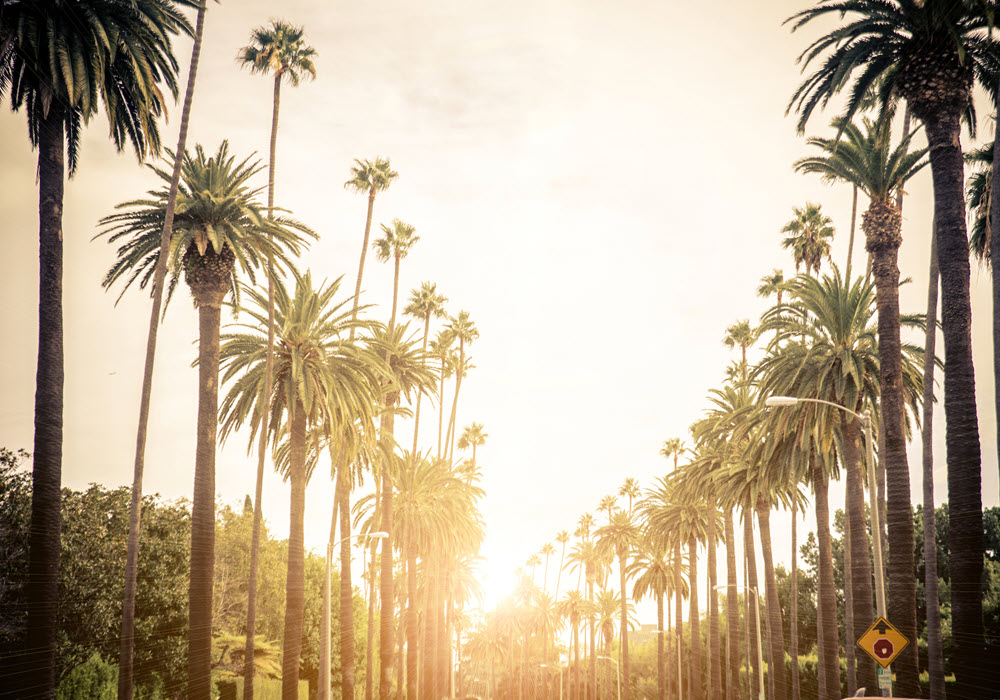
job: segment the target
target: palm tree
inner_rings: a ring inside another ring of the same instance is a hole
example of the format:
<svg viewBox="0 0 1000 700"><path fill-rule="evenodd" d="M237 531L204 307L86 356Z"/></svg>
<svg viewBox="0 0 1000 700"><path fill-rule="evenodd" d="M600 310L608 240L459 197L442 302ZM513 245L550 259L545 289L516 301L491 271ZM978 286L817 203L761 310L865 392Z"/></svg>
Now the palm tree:
<svg viewBox="0 0 1000 700"><path fill-rule="evenodd" d="M673 458L674 465L673 465L675 472L677 468L677 463L679 456L687 450L681 438L670 438L664 442L659 452L663 456L668 459Z"/></svg>
<svg viewBox="0 0 1000 700"><path fill-rule="evenodd" d="M399 285L400 262L419 239L414 227L395 219L391 228L382 224L383 238L376 240L374 246L378 262L394 261L392 306L388 330L391 336L395 328ZM383 485L381 510L382 520L381 530L390 535L382 543L382 554L380 578L380 600L385 601L394 601L392 569L393 530L392 523L392 490L383 486L390 483L387 460L383 460L383 469L381 479ZM391 692L390 682L393 658L392 621L393 613L392 606L383 603L380 618L380 698L385 700ZM400 392L391 390L386 394L386 409L381 418L380 433L385 443L383 452L392 449L391 444L394 440L394 406ZM370 699L372 691L371 677L373 666L370 661L366 666L366 699ZM373 625L368 626L368 646L372 645L374 632ZM373 612L374 596L370 596L369 604L370 616Z"/></svg>
<svg viewBox="0 0 1000 700"><path fill-rule="evenodd" d="M334 303L340 280L314 287L310 272L296 276L296 290L292 297L279 285L274 285L277 339L273 385L266 386L267 334L259 334L269 315L269 295L253 289L247 292L254 306L248 313L256 323L238 325L239 332L225 334L220 354L224 368L223 381L232 385L222 405L224 436L249 419L253 421L252 434L264 428L264 414L269 414L270 443L288 440L288 467L285 475L291 486L290 525L282 670L282 692L285 697L297 694L305 596L303 531L305 515L306 457L306 431L321 425L331 428L343 416L372 419L374 399L384 374L380 354L360 350L343 339L357 323L348 307L350 299ZM258 405L259 396L268 397L266 408Z"/></svg>
<svg viewBox="0 0 1000 700"><path fill-rule="evenodd" d="M598 552L613 553L618 558L621 598L621 640L622 672L625 683L625 696L626 700L630 697L630 667L628 649L628 621L627 617L628 607L628 594L626 588L628 565L627 559L632 550L638 545L640 538L640 530L632 521L630 513L617 510L611 518L609 524L598 529L595 533Z"/></svg>
<svg viewBox="0 0 1000 700"><path fill-rule="evenodd" d="M456 373L456 384L455 393L452 405L445 445L451 445L448 451L448 459L450 463L453 458L457 409L457 403L463 377L466 357L465 352L466 345L470 345L479 337L479 333L474 324L469 317L469 313L463 310L459 312L458 316L450 318L446 328L448 333L459 341L459 358Z"/></svg>
<svg viewBox="0 0 1000 700"><path fill-rule="evenodd" d="M777 331L771 353L759 366L763 392L811 397L833 402L857 413L865 402L874 403L879 391L879 350L872 318L872 284L856 280L852 283L842 279L835 267L833 275L824 276L822 280L801 276L794 281L790 292L796 301L782 309L774 308L764 316L763 327ZM837 430L841 436L842 454L847 471L847 504L850 531L851 591L853 598L854 634L859 637L872 613L871 568L864 522L863 466L860 422L848 413L839 411L834 415L818 411L812 416L822 435ZM904 384L907 400L905 405L913 406L918 399L922 353L914 346L904 346ZM867 687L874 682L874 665L865 663L858 683ZM770 429L778 435L787 428Z"/></svg>
<svg viewBox="0 0 1000 700"><path fill-rule="evenodd" d="M476 461L476 448L484 444L489 435L483 432L483 424L473 422L473 423L465 427L461 436L459 437L457 445L460 449L465 449L472 448L472 460L475 465Z"/></svg>
<svg viewBox="0 0 1000 700"><path fill-rule="evenodd" d="M866 89L881 79L880 101L885 104L894 93L906 99L910 111L922 121L929 145L934 188L936 233L944 314L946 440L948 463L950 537L954 586L952 601L955 628L964 632L955 649L956 697L974 697L985 684L985 668L981 584L983 562L981 460L971 342L970 264L967 251L960 121L969 106L972 86L977 79L988 87L994 85L1000 47L982 37L992 24L992 5L972 2L945 3L904 0L855 0L849 3L827 2L802 11L788 19L795 30L814 19L836 12L844 23L816 41L799 58L806 68L816 58L822 62L795 91L788 107L800 113L799 127L803 129L812 112L845 87L851 90L844 117L852 118ZM898 692L912 695L917 692L916 670L907 654Z"/></svg>
<svg viewBox="0 0 1000 700"><path fill-rule="evenodd" d="M899 285L898 250L901 243L901 214L894 200L904 183L925 165L926 148L908 152L910 137L906 135L894 149L890 145L890 122L864 119L864 132L852 122L834 119L834 124L842 134L842 140L813 138L808 141L829 155L824 158L804 158L796 162L796 170L836 176L853 183L870 199L870 205L862 217L862 229L865 233L875 281L878 320L881 417L884 425L880 448L887 477L887 516L889 537L894 544L889 553L889 569L891 616L904 636L916 636L916 589L913 558L913 524L910 501L909 477L903 421L903 398L898 289ZM916 674L916 653L908 653L903 660L903 669L912 665L911 673Z"/></svg>
<svg viewBox="0 0 1000 700"><path fill-rule="evenodd" d="M112 139L120 152L129 142L140 160L161 150L157 121L166 105L161 83L176 98L176 61L172 55L171 34L193 31L174 3L145 0L132 4L85 0L75 4L3 3L0 15L0 91L9 93L10 106L16 111L24 107L31 145L38 149L39 217L39 324L32 481L32 523L29 547L27 602L27 652L22 669L46 669L17 681L17 685L49 698L55 691L56 605L58 586L63 414L62 233L63 192L67 166L71 176L76 172L82 128L104 103ZM109 41L104 27L116 26L116 42Z"/></svg>
<svg viewBox="0 0 1000 700"><path fill-rule="evenodd" d="M236 59L244 66L248 66L252 73L274 72L274 80L268 173L268 215L273 217L276 162L276 149L281 83L283 79L297 87L303 74L315 79L315 68L312 61L316 51L302 40L303 30L281 21L272 21L272 27L257 27L251 34L251 45L241 48ZM246 644L244 679L247 700L253 700L254 694L254 648L256 632L256 603L260 529L262 520L261 500L263 493L263 478L266 449L265 440L268 433L267 416L265 411L260 433L262 439L258 449L258 463L255 496L255 513L252 534L248 594ZM268 263L268 356L274 353L274 333L273 264ZM273 376L273 357L265 371L265 386L270 386Z"/></svg>
<svg viewBox="0 0 1000 700"><path fill-rule="evenodd" d="M581 520L587 524L581 527L581 541L574 546L570 553L569 562L572 567L584 574L587 586L587 601L590 612L587 617L588 621L591 653L590 658L590 687L596 685L596 657L594 651L595 639L594 614L594 586L604 570L603 554L598 550L595 542L591 539L589 530L591 523L588 519L590 514L585 514Z"/></svg>
<svg viewBox="0 0 1000 700"><path fill-rule="evenodd" d="M375 199L378 193L387 190L393 181L398 177L398 173L392 170L389 159L377 157L372 161L367 159L363 160L355 159L355 165L351 167L352 177L344 183L344 188L368 195L368 203L367 214L355 293L356 299L360 297L366 252L367 251Z"/></svg>
<svg viewBox="0 0 1000 700"><path fill-rule="evenodd" d="M142 489L144 462L156 345L166 271L166 263L173 226L182 162L176 159L172 171L167 206L160 244L160 260L154 272L153 295L144 365L134 463L127 548L118 677L118 700L132 700L134 687L135 606L138 557L141 521ZM198 4L191 58L179 129L177 152L185 151L194 91L201 50L207 1Z"/></svg>
<svg viewBox="0 0 1000 700"><path fill-rule="evenodd" d="M628 573L634 580L632 592L633 599L638 600L650 595L655 596L657 607L657 685L660 700L666 700L666 660L664 650L664 599L673 589L673 572L668 551L663 542L648 538L648 532L629 567Z"/></svg>
<svg viewBox="0 0 1000 700"><path fill-rule="evenodd" d="M446 456L446 451L443 447L446 443L442 440L444 408L444 383L446 378L455 372L457 365L457 357L452 347L454 335L446 328L439 331L434 340L430 341L431 354L440 361L440 371L439 375L440 387L438 392L439 402L437 457Z"/></svg>
<svg viewBox="0 0 1000 700"><path fill-rule="evenodd" d="M265 219L255 191L246 183L263 168L249 158L237 163L224 140L214 156L207 156L201 146L183 156L182 177L168 261L171 272L170 291L174 289L183 270L199 312L199 399L194 493L192 505L192 553L190 586L189 659L189 696L196 698L208 698L211 639L211 609L214 557L214 474L218 416L219 341L221 306L231 289L235 289L237 267L251 276L271 256L288 267L288 253L298 254L303 244L302 234L314 235L306 226L285 217ZM111 244L124 239L118 250L118 261L105 276L105 288L124 277L126 288L139 278L141 288L149 280L159 258L159 245L169 194L167 188L149 193L152 199L136 200L118 205L121 212L102 218L103 233ZM154 171L169 184L171 175L155 166Z"/></svg>
<svg viewBox="0 0 1000 700"><path fill-rule="evenodd" d="M758 331L752 328L748 320L743 320L735 323L726 329L726 334L723 339L723 342L728 348L733 349L739 347L741 351L741 369L742 381L746 382L748 365L746 354L747 348L753 344L756 340L758 335Z"/></svg>
<svg viewBox="0 0 1000 700"><path fill-rule="evenodd" d="M443 306L447 299L437 292L435 283L423 282L418 290L411 291L410 301L404 309L404 314L421 319L424 324L421 353L426 358L431 317L442 317L446 315ZM407 674L407 697L414 700L417 692L416 684L418 669L417 642L416 638L418 626L416 597L417 593L415 575L411 580L408 575L407 596L407 658L406 662ZM416 469L417 448L419 432L422 391L417 396L414 421L413 445L410 452L413 461L410 466L411 471ZM404 546L406 550L405 557L408 569L412 560L415 566L417 552L411 551L415 544L412 538L405 537Z"/></svg>
<svg viewBox="0 0 1000 700"><path fill-rule="evenodd" d="M835 236L831 218L822 214L820 204L808 203L803 207L793 207L795 217L784 225L781 231L790 235L782 241L782 247L792 250L797 273L802 266L806 272L818 273L824 258L830 260L830 240Z"/></svg>
<svg viewBox="0 0 1000 700"><path fill-rule="evenodd" d="M772 272L763 276L760 281L760 285L757 288L756 292L759 297L770 297L773 293L777 298L777 304L781 305L785 281L783 271L779 269L775 268Z"/></svg>
<svg viewBox="0 0 1000 700"><path fill-rule="evenodd" d="M573 678L571 686L572 691L567 693L568 697L582 697L580 680L579 657L579 634L580 620L585 616L590 615L593 608L593 604L584 599L581 593L577 590L570 590L562 600L557 603L557 609L562 617L568 618L570 622L573 665Z"/></svg>
<svg viewBox="0 0 1000 700"><path fill-rule="evenodd" d="M539 551L539 554L544 556L545 560L542 591L547 591L547 579L550 556L554 553L555 549L551 542L546 542Z"/></svg>
<svg viewBox="0 0 1000 700"><path fill-rule="evenodd" d="M382 223L383 237L375 241L373 245L379 262L387 262L391 259L394 264L394 277L393 300L390 325L394 324L397 306L399 271L401 260L406 257L409 251L420 238L415 233L415 228L411 225L405 223L397 218L390 227Z"/></svg>
<svg viewBox="0 0 1000 700"><path fill-rule="evenodd" d="M557 576L556 590L553 597L558 601L558 595L561 579L561 574L564 567L565 557L565 549L569 539L569 533L565 530L561 530L556 536L556 542L560 543L561 547L561 551L560 564Z"/></svg>
<svg viewBox="0 0 1000 700"><path fill-rule="evenodd" d="M628 477L620 488L617 495L627 497L629 500L629 505L628 512L631 516L633 508L633 500L641 495L641 490L637 480L632 477Z"/></svg>
<svg viewBox="0 0 1000 700"><path fill-rule="evenodd" d="M342 451L341 463L337 467L336 494L335 498L340 510L341 545L340 560L340 649L342 676L342 694L345 700L353 700L355 683L354 642L354 625L352 605L353 589L351 580L350 529L350 495L352 486L347 475L349 465L346 451ZM344 183L344 188L360 193L368 193L368 203L366 220L353 301L353 314L357 316L376 194L387 189L399 174L391 169L389 160L377 157L374 161L356 159L351 169L352 177ZM335 532L335 522L331 522L331 542ZM349 339L354 340L354 328ZM334 508L334 518L338 511Z"/></svg>

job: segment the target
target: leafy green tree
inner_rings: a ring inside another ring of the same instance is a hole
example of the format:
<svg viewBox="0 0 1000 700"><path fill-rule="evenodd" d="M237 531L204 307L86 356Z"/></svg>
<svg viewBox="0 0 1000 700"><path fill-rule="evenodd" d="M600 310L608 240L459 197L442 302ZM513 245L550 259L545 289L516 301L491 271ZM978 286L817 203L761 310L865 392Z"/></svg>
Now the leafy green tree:
<svg viewBox="0 0 1000 700"><path fill-rule="evenodd" d="M218 414L219 337L222 303L236 284L237 267L253 279L253 270L272 257L288 266L288 253L298 254L304 245L303 235L314 235L309 228L296 221L283 217L272 220L264 218L249 181L262 167L248 159L237 163L224 140L214 156L208 156L201 146L183 155L183 186L179 194L168 266L172 270L171 291L183 271L199 312L199 398L194 495L192 510L192 566L190 591L189 692L192 700L206 700L210 692L211 610L214 533L214 480ZM148 282L159 257L159 241L168 200L167 190L150 192L151 199L129 201L118 206L121 212L102 218L102 234L111 244L125 239L117 250L118 260L103 280L106 287L127 276L125 288L141 277L140 288ZM169 175L161 169L152 169L169 183Z"/></svg>
<svg viewBox="0 0 1000 700"><path fill-rule="evenodd" d="M172 53L171 36L192 29L178 9L179 2L90 0L53 4L5 0L0 7L0 94L6 93L12 110L25 112L31 146L38 149L39 217L39 310L33 461L32 537L29 552L30 585L26 643L27 655L16 683L26 693L51 699L55 691L56 608L59 562L59 491L61 486L63 389L64 382L62 296L64 184L67 168L71 176L77 169L82 130L103 103L113 142L120 152L129 142L139 159L160 152L158 121L165 107L166 91L176 98L176 62ZM115 27L115 41L109 41L106 27Z"/></svg>
<svg viewBox="0 0 1000 700"><path fill-rule="evenodd" d="M852 119L869 87L881 80L879 99L885 105L893 94L905 98L912 113L922 121L929 144L935 203L935 222L944 314L946 422L953 565L959 585L953 589L954 623L962 631L955 697L974 697L985 684L981 583L983 562L982 535L981 458L971 341L970 266L966 233L960 120L969 107L972 87L976 80L992 88L1000 59L1000 46L982 37L994 21L992 4L967 1L951 3L904 0L851 0L842 2L822 2L787 19L795 30L817 18L840 17L841 23L811 44L799 57L804 69L818 63L792 96L788 108L798 111L800 131L816 108L821 107L844 88L849 89L845 117ZM900 695L914 695L917 691L917 670L909 653L897 667Z"/></svg>

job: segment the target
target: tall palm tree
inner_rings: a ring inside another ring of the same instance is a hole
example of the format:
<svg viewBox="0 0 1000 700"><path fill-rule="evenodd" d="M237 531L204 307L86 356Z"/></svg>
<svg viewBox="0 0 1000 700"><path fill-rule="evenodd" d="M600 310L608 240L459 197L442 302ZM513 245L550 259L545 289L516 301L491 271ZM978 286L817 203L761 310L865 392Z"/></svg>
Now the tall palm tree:
<svg viewBox="0 0 1000 700"><path fill-rule="evenodd" d="M853 183L871 200L862 217L862 229L866 235L866 246L871 256L878 311L880 398L882 422L880 452L886 473L888 533L893 545L889 550L890 614L901 633L909 637L916 637L916 589L913 555L913 523L910 501L909 476L903 420L902 360L900 347L898 250L901 243L901 214L894 200L905 182L927 164L925 148L909 152L909 134L892 148L889 120L874 122L866 118L863 122L864 131L852 122L833 120L842 135L841 139L810 138L809 143L820 148L828 156L803 158L795 163L796 170L836 176ZM906 650L896 666L913 675L917 673L916 649Z"/></svg>
<svg viewBox="0 0 1000 700"><path fill-rule="evenodd" d="M593 608L593 604L584 599L579 590L570 590L563 599L557 603L557 609L562 616L569 619L571 632L571 640L573 667L573 675L570 690L567 694L568 697L582 697L580 678L579 628L581 619L585 616L590 615Z"/></svg>
<svg viewBox="0 0 1000 700"><path fill-rule="evenodd" d="M553 597L558 601L558 595L561 579L561 574L564 568L565 556L565 549L569 539L569 533L565 530L561 530L556 536L555 540L561 545L560 565L557 575L556 589Z"/></svg>
<svg viewBox="0 0 1000 700"><path fill-rule="evenodd" d="M783 270L776 268L771 271L773 272L764 275L761 279L756 291L757 295L764 298L776 295L778 305L782 304L782 299L785 281Z"/></svg>
<svg viewBox="0 0 1000 700"><path fill-rule="evenodd" d="M628 568L628 556L640 541L640 530L632 521L630 513L620 510L615 512L607 525L600 528L594 533L597 538L597 548L599 552L613 552L618 560L621 597L621 639L622 671L623 677L626 681L624 696L626 700L631 696L630 685L630 666L628 648L628 593L626 587Z"/></svg>
<svg viewBox="0 0 1000 700"><path fill-rule="evenodd" d="M383 237L375 241L374 248L379 262L394 261L393 291L389 328L390 336L395 329L399 284L400 262L419 239L414 227L395 218L392 228L382 224ZM393 534L392 489L383 486L390 483L388 472L389 461L383 459L381 512L382 518L381 530L389 535L382 543L382 553L380 579L380 600L385 601L394 601L392 567ZM382 604L380 619L380 698L386 700L391 692L390 682L393 660L392 620L393 616L392 605ZM381 418L380 433L385 444L383 452L392 449L390 443L394 441L394 407L399 395L399 391L389 390L385 400L386 406ZM371 679L372 665L370 661L366 666L366 699L371 697L372 689ZM372 645L374 630L372 624L368 627L368 645ZM370 615L373 610L374 596L370 596L369 605Z"/></svg>
<svg viewBox="0 0 1000 700"><path fill-rule="evenodd" d="M457 409L457 403L463 377L466 357L465 352L466 346L472 344L479 336L479 332L471 320L468 311L461 310L457 316L449 319L449 323L446 328L449 334L459 341L459 358L456 373L456 385L445 443L446 446L450 445L448 452L448 460L452 462L455 437Z"/></svg>
<svg viewBox="0 0 1000 700"><path fill-rule="evenodd" d="M472 460L475 465L476 462L476 448L484 444L489 435L483 431L483 425L479 423L474 422L464 428L457 444L460 449L467 449L471 447L472 451Z"/></svg>
<svg viewBox="0 0 1000 700"><path fill-rule="evenodd" d="M350 532L350 506L351 480L347 477L349 464L346 451L342 451L341 462L338 466L335 490L335 498L340 514L341 541L340 564L340 647L342 682L342 696L347 700L353 700L355 684L353 594L351 575ZM359 305L375 199L378 193L386 190L399 175L391 169L389 159L377 158L373 161L355 159L351 172L352 177L344 183L345 189L368 195L368 205L353 302L355 317ZM334 536L336 522L331 522L331 542ZM349 340L355 340L353 328ZM334 507L334 518L338 512Z"/></svg>
<svg viewBox="0 0 1000 700"><path fill-rule="evenodd" d="M627 512L631 515L633 511L633 501L641 495L641 489L636 479L632 477L628 477L620 488L617 495L627 497L629 500L629 507Z"/></svg>
<svg viewBox="0 0 1000 700"><path fill-rule="evenodd" d="M545 556L544 563L543 583L542 590L547 592L547 579L549 567L549 560L551 556L555 551L555 548L551 542L546 542L539 551L539 554Z"/></svg>
<svg viewBox="0 0 1000 700"><path fill-rule="evenodd" d="M666 700L666 660L664 648L664 599L673 589L673 572L668 551L663 542L648 538L648 532L637 549L636 555L629 566L628 573L634 580L632 592L633 599L639 600L649 595L655 596L657 607L657 686L660 700Z"/></svg>
<svg viewBox="0 0 1000 700"><path fill-rule="evenodd" d="M404 314L421 319L424 323L421 350L421 354L426 358L431 317L442 317L446 316L443 306L448 299L437 292L435 283L423 282L420 288L412 291L408 305L404 309ZM406 613L407 647L407 697L411 700L415 700L417 689L418 660L416 636L418 632L416 577L411 579L407 575L407 609ZM410 470L415 471L421 410L422 391L417 396L414 418L414 429ZM411 559L415 566L416 552L411 550L416 545L412 538L404 537L405 559L409 568Z"/></svg>
<svg viewBox="0 0 1000 700"><path fill-rule="evenodd" d="M303 235L315 235L306 226L286 217L265 219L255 190L247 182L263 168L248 158L237 163L224 140L214 156L208 156L200 146L183 156L182 177L168 262L171 272L170 291L175 288L182 270L199 311L199 396L194 492L192 506L192 555L189 594L189 697L201 699L209 695L212 593L214 557L214 480L218 414L219 338L222 303L235 287L238 268L254 279L253 271L273 256L281 265L290 266L288 253L298 254L303 248ZM141 287L148 281L159 259L159 244L170 190L150 191L150 199L129 201L118 206L121 211L101 219L109 243L123 241L117 251L118 260L103 280L106 287L125 277L126 288L139 278ZM169 186L170 176L164 169L152 168Z"/></svg>
<svg viewBox="0 0 1000 700"><path fill-rule="evenodd" d="M748 320L743 320L733 324L726 329L726 334L723 339L724 345L731 349L739 347L741 351L741 369L742 381L746 382L748 368L746 351L756 340L758 335L758 331L752 328Z"/></svg>
<svg viewBox="0 0 1000 700"><path fill-rule="evenodd" d="M782 247L792 250L796 273L803 266L806 272L818 273L823 260L830 258L830 240L835 234L831 218L822 213L820 205L808 202L804 207L793 207L795 217L784 225L781 232L789 235L782 241Z"/></svg>
<svg viewBox="0 0 1000 700"><path fill-rule="evenodd" d="M273 217L276 164L276 149L280 99L280 86L284 79L296 87L304 75L315 79L315 69L312 59L316 52L303 41L303 30L273 19L271 27L259 27L253 30L250 45L242 48L236 57L241 64L250 68L252 73L274 73L274 79L268 173L268 214ZM255 493L255 514L251 538L244 674L244 686L247 700L254 700L254 648L256 633L256 604L259 543L262 515L263 476L266 452L267 416L265 411L260 432L261 440L258 450L258 463ZM268 263L268 356L274 353L274 317L273 264ZM265 371L265 386L270 386L273 375L273 357Z"/></svg>
<svg viewBox="0 0 1000 700"><path fill-rule="evenodd" d="M315 287L309 272L297 276L294 297L275 284L276 335L275 370L271 386L266 385L267 343L266 330L271 295L253 289L247 292L253 306L247 311L254 322L237 325L238 332L224 334L220 355L224 366L223 382L232 385L221 406L223 436L252 419L252 434L263 428L265 412L271 443L288 440L288 466L286 476L291 485L290 523L282 670L282 695L291 698L297 694L303 623L305 593L303 533L305 516L306 458L306 432L318 426L333 426L343 415L371 420L384 371L379 353L361 351L344 339L351 327L358 324L349 308L350 299L334 303L340 280ZM257 405L260 395L269 398L265 407Z"/></svg>
<svg viewBox="0 0 1000 700"><path fill-rule="evenodd" d="M439 375L440 387L438 393L439 402L437 452L437 458L446 457L445 441L443 439L443 420L445 411L444 388L445 379L457 370L457 356L452 347L454 336L447 327L438 332L434 340L430 341L431 353L440 363L440 371Z"/></svg>
<svg viewBox="0 0 1000 700"><path fill-rule="evenodd" d="M971 341L970 264L967 251L960 121L969 107L972 87L976 80L992 88L1000 59L1000 47L983 37L993 22L993 4L968 1L949 3L902 0L854 0L850 2L825 2L789 17L793 30L830 13L841 17L843 23L811 44L798 59L807 69L814 59L821 62L794 93L788 107L800 113L799 127L803 129L812 112L845 87L850 89L845 115L849 120L857 110L862 96L877 79L882 81L879 99L885 104L894 93L906 99L909 110L923 123L929 146L934 189L934 207L942 297L945 365L944 380L949 493L949 532L953 581L952 604L954 627L964 631L955 648L956 697L974 697L986 680L981 587L983 560L981 458ZM899 693L914 695L917 691L916 669L904 661Z"/></svg>
<svg viewBox="0 0 1000 700"><path fill-rule="evenodd" d="M133 470L133 478L130 509L119 660L118 685L118 700L132 700L134 689L135 608L137 570L141 522L142 490L144 463L155 354L166 272L166 261L171 237L181 170L181 160L176 158L172 171L170 188L160 245L160 260L155 269L153 281L153 300L147 337ZM200 2L198 6L189 71L179 129L177 152L185 151L203 35L207 2Z"/></svg>
<svg viewBox="0 0 1000 700"><path fill-rule="evenodd" d="M112 139L120 152L129 142L140 159L160 151L158 120L166 104L162 85L176 98L176 61L172 54L171 35L193 31L176 6L189 3L143 1L130 4L100 0L55 5L6 1L0 5L0 95L7 93L12 110L25 109L31 146L38 149L39 219L39 311L32 483L32 524L29 544L26 657L21 668L37 670L17 683L46 698L55 693L56 605L58 583L62 450L63 366L62 280L63 196L66 171L72 176L77 168L82 128L104 103ZM116 42L109 41L105 26L116 26Z"/></svg>

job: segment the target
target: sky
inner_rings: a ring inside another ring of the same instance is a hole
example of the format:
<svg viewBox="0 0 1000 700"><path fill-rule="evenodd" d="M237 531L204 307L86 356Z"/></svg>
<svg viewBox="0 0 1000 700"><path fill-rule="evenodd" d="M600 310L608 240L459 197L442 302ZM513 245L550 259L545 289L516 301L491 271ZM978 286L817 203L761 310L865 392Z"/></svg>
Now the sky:
<svg viewBox="0 0 1000 700"><path fill-rule="evenodd" d="M376 200L373 230L397 217L415 226L420 240L401 266L401 295L430 280L448 297L448 312L468 311L481 336L468 350L476 367L462 385L458 424L483 423L490 438L477 454L487 495L480 506L488 529L482 552L489 606L514 583L513 571L564 528L572 533L581 514L592 512L630 476L647 488L669 468L658 449L668 437L685 437L736 354L721 343L726 327L740 319L756 320L769 304L754 294L760 277L777 267L793 275L792 255L780 247L781 228L805 202L819 202L837 227L832 259L844 268L850 219L850 189L793 173L792 162L810 152L784 108L801 78L795 57L824 29L821 22L792 34L780 23L805 5L801 0L712 4L666 1L529 0L341 3L230 1L208 9L189 139L212 152L227 138L234 154L267 159L273 82L240 69L234 58L254 27L279 18L303 27L316 53L317 80L282 88L275 202L321 234L299 266L353 290L367 201L342 187L354 158L389 157L400 178ZM150 301L136 290L105 292L99 284L116 253L98 234L100 218L159 183L131 153L115 154L101 115L85 131L78 173L66 186L64 303L66 366L63 483L69 487L131 484L139 394ZM0 109L0 211L4 212L0 272L0 323L6 340L0 358L0 445L31 450L37 315L37 184L23 117ZM190 499L193 482L196 403L197 318L185 289L178 289L160 333L143 491ZM983 461L984 504L999 502L991 365L989 274L973 265L973 330ZM900 257L902 312L924 312L932 199L929 168L908 185ZM216 482L220 503L240 504L253 487L256 458L246 454L246 435L236 434L219 450ZM307 491L306 546L322 553L329 527L333 488L319 473ZM391 303L392 269L368 256L362 298L386 317ZM288 534L288 487L268 471L263 512L275 536ZM943 417L935 419L935 502L947 500ZM777 562L790 560L789 515L778 513L772 525ZM919 446L910 446L911 500L921 502ZM809 135L828 135L832 110L812 118ZM176 144L180 104L163 130L164 144ZM185 80L191 41L176 40L175 49ZM431 447L435 420L424 420L420 444ZM810 512L800 522L800 539L816 526ZM410 422L397 420L397 433L409 445ZM640 622L655 620L655 607L640 605ZM981 136L993 135L983 106ZM842 505L844 491L835 485L830 500ZM860 241L855 249L855 269L864 264Z"/></svg>

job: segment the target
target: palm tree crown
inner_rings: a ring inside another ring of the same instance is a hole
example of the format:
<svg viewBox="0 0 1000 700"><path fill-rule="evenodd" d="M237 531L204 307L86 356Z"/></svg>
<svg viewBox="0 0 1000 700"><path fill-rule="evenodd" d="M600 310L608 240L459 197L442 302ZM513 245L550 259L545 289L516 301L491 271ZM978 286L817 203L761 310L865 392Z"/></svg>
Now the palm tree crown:
<svg viewBox="0 0 1000 700"><path fill-rule="evenodd" d="M279 79L285 79L296 87L303 77L316 78L316 73L313 58L316 54L315 49L305 43L303 27L295 27L281 20L272 20L271 26L255 28L251 35L251 44L240 49L237 59L243 66L248 66L252 73L272 73Z"/></svg>
<svg viewBox="0 0 1000 700"><path fill-rule="evenodd" d="M821 212L820 204L807 203L805 207L794 207L795 218L786 223L780 232L791 234L783 240L782 246L793 251L796 271L804 265L806 272L818 273L824 258L830 259L830 240L834 235L832 220Z"/></svg>

